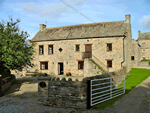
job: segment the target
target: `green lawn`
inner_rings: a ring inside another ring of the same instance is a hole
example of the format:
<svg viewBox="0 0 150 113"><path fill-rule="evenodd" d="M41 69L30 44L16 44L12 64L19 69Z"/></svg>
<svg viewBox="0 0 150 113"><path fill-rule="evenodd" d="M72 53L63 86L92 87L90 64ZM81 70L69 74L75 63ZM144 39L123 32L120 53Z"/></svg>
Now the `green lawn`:
<svg viewBox="0 0 150 113"><path fill-rule="evenodd" d="M144 60L141 60L141 62L150 62L150 60L146 59L142 59Z"/></svg>
<svg viewBox="0 0 150 113"><path fill-rule="evenodd" d="M109 106L112 106L115 102L116 101L121 98L125 95L129 93L132 89L141 83L150 76L150 70L146 69L132 68L130 72L129 73L130 75L125 78L125 88L125 94L122 95L109 100L104 102L91 107L91 109L103 109ZM124 85L124 84L122 84L117 87L119 87L123 85Z"/></svg>

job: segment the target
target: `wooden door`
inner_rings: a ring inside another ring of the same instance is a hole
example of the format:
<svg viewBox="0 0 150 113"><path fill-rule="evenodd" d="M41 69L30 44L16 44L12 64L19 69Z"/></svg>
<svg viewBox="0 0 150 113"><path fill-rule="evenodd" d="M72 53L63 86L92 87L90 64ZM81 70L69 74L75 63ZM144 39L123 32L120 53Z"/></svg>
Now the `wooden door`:
<svg viewBox="0 0 150 113"><path fill-rule="evenodd" d="M90 44L86 44L85 47L85 58L92 58L92 45Z"/></svg>

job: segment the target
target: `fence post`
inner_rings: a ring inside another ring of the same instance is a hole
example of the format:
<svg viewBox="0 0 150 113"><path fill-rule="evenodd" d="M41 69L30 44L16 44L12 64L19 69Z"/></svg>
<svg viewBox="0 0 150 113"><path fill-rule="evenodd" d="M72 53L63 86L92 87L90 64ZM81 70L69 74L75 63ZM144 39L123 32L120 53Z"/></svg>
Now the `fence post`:
<svg viewBox="0 0 150 113"><path fill-rule="evenodd" d="M124 94L125 92L125 75L124 77Z"/></svg>
<svg viewBox="0 0 150 113"><path fill-rule="evenodd" d="M110 80L110 85L111 89L109 90L111 90L110 93L110 98L112 98L112 77L110 78L111 82Z"/></svg>

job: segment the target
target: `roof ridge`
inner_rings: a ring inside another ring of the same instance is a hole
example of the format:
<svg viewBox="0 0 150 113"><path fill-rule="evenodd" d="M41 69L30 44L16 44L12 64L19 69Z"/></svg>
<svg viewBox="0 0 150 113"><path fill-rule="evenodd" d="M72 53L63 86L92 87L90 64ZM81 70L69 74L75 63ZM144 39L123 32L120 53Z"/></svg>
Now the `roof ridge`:
<svg viewBox="0 0 150 113"><path fill-rule="evenodd" d="M111 23L124 22L124 20L120 21L116 21L106 22L95 23L83 24L79 24L66 26L55 27L51 28L45 28L45 30L57 29L64 28L74 27L83 26L88 26L92 25L105 24Z"/></svg>
<svg viewBox="0 0 150 113"><path fill-rule="evenodd" d="M150 33L150 32L143 32L145 33L140 33L143 34Z"/></svg>

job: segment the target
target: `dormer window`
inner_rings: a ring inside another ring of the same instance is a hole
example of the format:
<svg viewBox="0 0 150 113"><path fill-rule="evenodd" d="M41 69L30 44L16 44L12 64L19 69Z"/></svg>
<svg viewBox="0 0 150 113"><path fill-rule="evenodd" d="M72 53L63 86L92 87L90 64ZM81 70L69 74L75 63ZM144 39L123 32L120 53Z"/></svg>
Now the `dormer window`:
<svg viewBox="0 0 150 113"><path fill-rule="evenodd" d="M39 53L40 55L44 54L44 52L43 45L39 45Z"/></svg>

